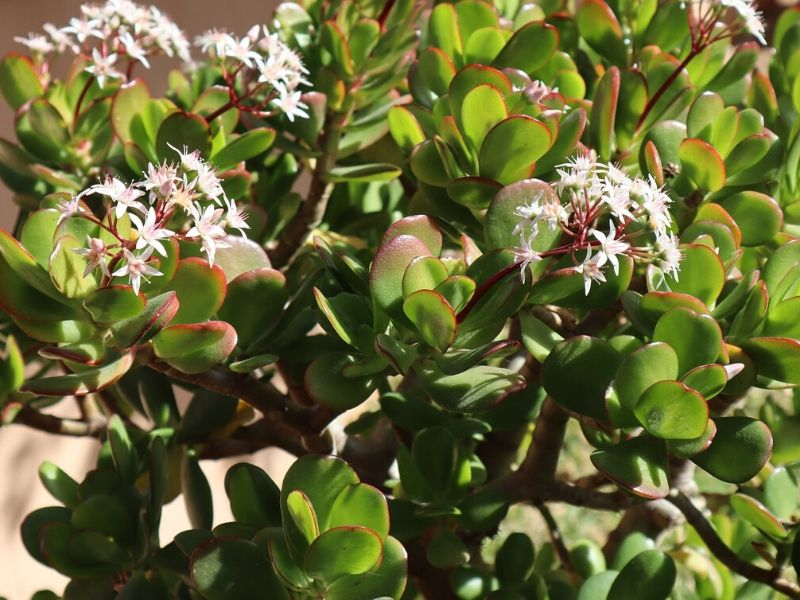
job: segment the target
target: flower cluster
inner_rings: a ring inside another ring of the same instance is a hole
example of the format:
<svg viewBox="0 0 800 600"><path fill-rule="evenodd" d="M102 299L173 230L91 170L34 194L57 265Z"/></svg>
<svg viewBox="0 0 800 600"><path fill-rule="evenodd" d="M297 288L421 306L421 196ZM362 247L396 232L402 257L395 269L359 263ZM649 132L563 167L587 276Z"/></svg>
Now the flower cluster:
<svg viewBox="0 0 800 600"><path fill-rule="evenodd" d="M198 37L195 43L215 63L219 63L235 104L238 108L263 116L272 116L276 111L283 112L291 122L297 117L308 117L307 106L301 100L301 93L297 87L310 83L304 78L309 73L298 54L283 43L275 33L270 33L267 27L255 25L245 36L240 38L220 30L211 30ZM237 93L236 79L240 79L245 92Z"/></svg>
<svg viewBox="0 0 800 600"><path fill-rule="evenodd" d="M142 180L128 184L110 176L103 182L92 186L60 205L61 220L73 217L84 218L95 222L103 229L99 238L88 237L86 248L73 250L87 260L84 277L99 268L107 286L114 277L128 277L134 291L138 294L142 279L162 275L151 260L169 256L165 244L172 238L198 240L212 265L218 248L228 247L226 228L237 229L243 237L248 227L243 210L227 197L213 168L201 158L199 151L176 150L180 158L180 163L150 164ZM84 205L84 197L102 196L108 199L106 217L100 220Z"/></svg>
<svg viewBox="0 0 800 600"><path fill-rule="evenodd" d="M693 43L700 48L704 47L720 39L743 33L748 33L752 35L762 44L766 44L765 33L765 27L761 13L757 8L753 0L694 0L692 9L688 13ZM721 32L717 27L719 23L723 25Z"/></svg>
<svg viewBox="0 0 800 600"><path fill-rule="evenodd" d="M670 232L671 218L669 212L670 198L651 178L632 178L615 165L599 163L592 155L580 155L557 168L558 179L552 188L540 192L527 203L517 207L515 213L519 220L513 233L520 234L520 246L515 249L523 280L529 265L546 257L570 256L575 271L583 275L585 294L589 293L593 282L606 282L604 270L608 265L619 275L619 256L626 256L653 263L665 273L677 278L681 257L677 238ZM543 228L562 231L565 243L559 247L538 253L534 248L536 238Z"/></svg>
<svg viewBox="0 0 800 600"><path fill-rule="evenodd" d="M14 40L28 47L37 58L43 59L52 54L71 52L88 60L86 70L93 74L102 88L109 79L127 79L136 63L150 68L149 58L162 53L170 57L177 56L183 61L191 61L190 44L179 27L155 6L143 6L129 0L109 0L103 5L82 5L80 17L72 18L67 25L60 28L48 23L44 27L44 34L32 33L26 38L18 37Z"/></svg>

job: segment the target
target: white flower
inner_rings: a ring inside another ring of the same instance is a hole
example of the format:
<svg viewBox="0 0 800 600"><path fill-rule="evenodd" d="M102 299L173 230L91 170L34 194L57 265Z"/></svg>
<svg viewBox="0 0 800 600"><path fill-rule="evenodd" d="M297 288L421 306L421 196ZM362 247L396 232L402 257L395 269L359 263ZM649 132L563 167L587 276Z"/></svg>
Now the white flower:
<svg viewBox="0 0 800 600"><path fill-rule="evenodd" d="M61 213L56 225L60 224L67 219L77 215L86 213L85 209L80 204L80 196L75 196L68 200L63 200L58 203L58 208Z"/></svg>
<svg viewBox="0 0 800 600"><path fill-rule="evenodd" d="M14 41L23 45L30 49L33 52L39 54L47 54L53 51L55 48L54 44L44 35L31 33L27 38L21 37L13 37Z"/></svg>
<svg viewBox="0 0 800 600"><path fill-rule="evenodd" d="M591 248L588 248L586 256L582 263L573 267L574 271L583 275L584 281L584 287L585 295L588 295L593 282L606 282L606 279L599 263L599 257L591 257Z"/></svg>
<svg viewBox="0 0 800 600"><path fill-rule="evenodd" d="M225 222L227 226L237 229L241 233L242 237L247 237L243 229L250 229L250 225L246 222L247 212L242 208L237 206L235 202L226 198L225 203L226 207Z"/></svg>
<svg viewBox="0 0 800 600"><path fill-rule="evenodd" d="M520 269L520 277L523 284L525 283L526 274L530 265L543 259L531 246L534 236L533 234L527 237L522 234L520 236L520 246L513 249L513 251L519 263Z"/></svg>
<svg viewBox="0 0 800 600"><path fill-rule="evenodd" d="M607 234L593 228L590 233L600 242L600 249L597 256L597 266L602 267L607 261L611 264L616 275L619 275L619 261L617 256L626 253L630 247L629 243L618 238L614 222L611 220L609 233Z"/></svg>
<svg viewBox="0 0 800 600"><path fill-rule="evenodd" d="M227 234L220 223L224 211L209 204L202 213L199 205L196 203L190 207L191 214L194 220L194 226L186 233L186 237L190 238L195 237L200 238L203 250L208 256L209 264L213 265L216 249L230 246L225 240Z"/></svg>
<svg viewBox="0 0 800 600"><path fill-rule="evenodd" d="M195 38L195 45L200 47L203 53L209 53L212 49L217 56L222 56L225 48L227 35L225 32L216 29L212 29L205 32Z"/></svg>
<svg viewBox="0 0 800 600"><path fill-rule="evenodd" d="M79 43L84 43L90 37L94 37L101 40L106 36L100 28L101 23L97 19L91 18L73 18L69 20L69 25L61 29L62 32L74 35Z"/></svg>
<svg viewBox="0 0 800 600"><path fill-rule="evenodd" d="M595 177L595 173L599 166L593 154L589 153L583 153L575 156L571 161L557 166L556 171L560 179L556 182L556 189L559 195L567 191L585 190L591 187Z"/></svg>
<svg viewBox="0 0 800 600"><path fill-rule="evenodd" d="M294 117L301 117L308 118L308 113L304 110L309 107L300 100L301 96L301 92L297 91L289 91L282 83L278 82L274 87L278 92L279 96L270 102L284 113L290 121L294 121Z"/></svg>
<svg viewBox="0 0 800 600"><path fill-rule="evenodd" d="M110 274L106 260L106 255L107 249L105 243L100 239L87 236L88 248L78 248L71 250L75 253L83 257L87 260L87 264L83 274L84 277L90 274L95 268L100 267L101 271L105 276L110 278Z"/></svg>
<svg viewBox="0 0 800 600"><path fill-rule="evenodd" d="M145 206L136 199L143 196L144 192L133 187L125 184L117 178L107 178L104 183L93 186L87 190L87 193L94 193L107 196L115 203L114 211L116 219L120 219L130 209L135 209L144 214L146 211Z"/></svg>
<svg viewBox="0 0 800 600"><path fill-rule="evenodd" d="M726 7L734 9L738 14L742 21L744 30L750 33L762 44L766 45L765 32L765 27L761 12L757 9L752 0L720 0L720 5Z"/></svg>
<svg viewBox="0 0 800 600"><path fill-rule="evenodd" d="M200 150L195 150L190 153L185 145L182 151L168 143L168 146L180 156L181 162L181 166L188 171L199 171L204 168L206 164L201 157Z"/></svg>
<svg viewBox="0 0 800 600"><path fill-rule="evenodd" d="M74 43L70 34L58 28L51 23L45 23L43 28L50 38L56 51L60 53L68 49L76 53L78 50Z"/></svg>
<svg viewBox="0 0 800 600"><path fill-rule="evenodd" d="M179 206L189 213L193 202L197 195L195 189L196 180L189 183L184 175L181 185L177 186L174 192L169 198L167 202L167 208L174 206Z"/></svg>
<svg viewBox="0 0 800 600"><path fill-rule="evenodd" d="M148 281L147 276L160 276L163 274L146 262L152 254L154 248L150 247L138 256L126 248L123 249L123 253L126 264L119 269L113 272L113 276L118 277L128 275L132 287L135 293L138 295L142 278Z"/></svg>
<svg viewBox="0 0 800 600"><path fill-rule="evenodd" d="M163 256L167 256L166 251L160 240L167 239L175 235L173 231L159 227L156 214L155 209L151 207L144 222L135 214L131 214L130 218L135 226L138 236L136 245L136 249L141 249L149 246Z"/></svg>
<svg viewBox="0 0 800 600"><path fill-rule="evenodd" d="M259 57L258 53L254 52L251 47L252 41L247 37L239 39L226 33L225 39L219 54L221 57L234 59L240 62L249 68L253 68Z"/></svg>
<svg viewBox="0 0 800 600"><path fill-rule="evenodd" d="M661 232L656 232L655 249L658 255L657 265L665 275L671 275L676 281L678 278L682 254L678 246L679 241L675 235Z"/></svg>
<svg viewBox="0 0 800 600"><path fill-rule="evenodd" d="M147 68L150 69L150 64L147 58L147 51L142 46L140 40L136 39L128 32L125 32L120 35L119 39L123 46L125 54L131 59L139 62Z"/></svg>
<svg viewBox="0 0 800 600"><path fill-rule="evenodd" d="M168 198L175 190L177 180L178 181L175 167L164 162L160 165L149 164L145 180L137 185L147 190L151 193L151 198L155 197Z"/></svg>
<svg viewBox="0 0 800 600"><path fill-rule="evenodd" d="M113 53L103 57L96 47L92 51L92 62L84 70L95 76L100 87L104 87L106 78L110 78L115 79L124 77L121 73L113 68L117 60L117 54Z"/></svg>
<svg viewBox="0 0 800 600"><path fill-rule="evenodd" d="M522 90L523 95L525 95L530 103L535 104L540 102L547 96L552 93L557 91L556 89L552 90L547 87L541 80L533 80L525 86Z"/></svg>
<svg viewBox="0 0 800 600"><path fill-rule="evenodd" d="M637 178L632 184L629 192L632 198L638 201L648 218L651 229L664 232L669 226L671 222L671 217L669 211L669 207L671 200L668 195L659 188L651 176L647 181Z"/></svg>
<svg viewBox="0 0 800 600"><path fill-rule="evenodd" d="M198 191L204 194L218 204L220 204L220 197L224 197L224 191L220 181L216 175L215 171L206 163L201 161L196 170L197 176L194 182Z"/></svg>

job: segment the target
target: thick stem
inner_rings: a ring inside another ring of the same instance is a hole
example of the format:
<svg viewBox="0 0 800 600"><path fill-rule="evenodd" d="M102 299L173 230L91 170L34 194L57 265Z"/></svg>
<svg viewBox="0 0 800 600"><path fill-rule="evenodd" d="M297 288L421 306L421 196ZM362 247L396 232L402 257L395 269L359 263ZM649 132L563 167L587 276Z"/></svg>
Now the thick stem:
<svg viewBox="0 0 800 600"><path fill-rule="evenodd" d="M273 266L280 268L288 264L297 252L302 247L311 231L322 219L326 210L328 201L334 186L327 181L328 175L335 165L338 148L344 126L349 119L349 110L344 113L330 113L327 118L320 145L323 154L317 159L307 197L297 213L282 234L276 247L269 253Z"/></svg>
<svg viewBox="0 0 800 600"><path fill-rule="evenodd" d="M740 558L731 548L726 545L709 522L701 512L685 494L676 490L669 495L667 499L681 511L714 556L733 571L749 580L761 582L786 595L795 598L800 597L800 587L794 583L782 578L780 569L764 569Z"/></svg>
<svg viewBox="0 0 800 600"><path fill-rule="evenodd" d="M74 437L90 437L99 438L103 436L106 430L107 424L104 419L94 419L87 421L65 419L39 412L27 405L23 405L13 419L13 423L27 426L31 428L50 433Z"/></svg>

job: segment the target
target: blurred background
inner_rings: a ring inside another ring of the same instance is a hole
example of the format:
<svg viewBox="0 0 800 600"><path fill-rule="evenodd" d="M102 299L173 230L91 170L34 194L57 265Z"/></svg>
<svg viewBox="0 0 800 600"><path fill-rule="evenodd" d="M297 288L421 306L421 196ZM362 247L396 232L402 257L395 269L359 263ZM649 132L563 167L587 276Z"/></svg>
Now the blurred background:
<svg viewBox="0 0 800 600"><path fill-rule="evenodd" d="M45 460L53 461L79 481L94 463L98 444L90 440L50 435L18 426L0 428L0 516L0 596L12 600L27 600L38 589L50 589L60 594L67 579L32 559L22 545L18 528L26 514L37 508L55 503L39 483L37 472L38 466ZM242 35L254 24L268 24L276 0L157 0L152 2L182 27L190 39L208 29L218 27ZM0 56L12 51L24 52L25 48L12 41L15 36L25 36L30 32L39 32L46 21L60 27L65 25L72 16L78 16L81 2L77 0L0 0ZM214 493L215 523L231 519L221 482L227 468L238 461L203 462L203 467L211 482ZM179 497L165 509L162 525L162 539L169 540L178 532L189 528L182 501ZM277 450L265 450L246 459L268 470L279 484L288 464L288 456ZM154 94L164 93L167 71L178 66L177 61L164 58L154 62L151 71L142 70L138 74L150 83ZM9 191L0 183L0 227L7 230L13 227L16 211ZM4 102L0 102L0 137L14 140L13 113Z"/></svg>

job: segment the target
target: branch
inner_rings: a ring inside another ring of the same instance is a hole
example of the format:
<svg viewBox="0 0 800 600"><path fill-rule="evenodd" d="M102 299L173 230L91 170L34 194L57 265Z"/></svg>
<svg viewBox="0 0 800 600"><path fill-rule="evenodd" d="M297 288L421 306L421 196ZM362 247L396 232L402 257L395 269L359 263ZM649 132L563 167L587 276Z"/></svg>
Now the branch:
<svg viewBox="0 0 800 600"><path fill-rule="evenodd" d="M235 431L227 438L207 441L200 452L199 459L218 459L252 453L267 447L278 447L297 457L304 455L308 451L302 442L302 438L289 428L280 423L262 419L252 424L241 427Z"/></svg>
<svg viewBox="0 0 800 600"><path fill-rule="evenodd" d="M329 172L333 169L343 128L349 118L349 111L343 113L330 113L326 119L325 126L320 143L322 154L317 160L313 173L307 198L295 216L282 233L277 245L269 254L272 264L277 268L286 266L305 242L310 232L322 219L327 207L328 200L335 186L327 181Z"/></svg>
<svg viewBox="0 0 800 600"><path fill-rule="evenodd" d="M535 503L547 526L549 531L551 540L562 565L569 575L575 585L580 581L580 577L572 564L569 551L566 546L561 535L558 525L549 509L543 502L539 501Z"/></svg>
<svg viewBox="0 0 800 600"><path fill-rule="evenodd" d="M726 545L700 511L687 496L678 490L674 490L666 499L681 511L715 557L733 571L749 580L761 582L790 597L800 597L800 587L794 583L782 578L779 569L764 569L740 558L731 548Z"/></svg>
<svg viewBox="0 0 800 600"><path fill-rule="evenodd" d="M317 438L328 423L316 418L319 412L316 407L301 407L289 402L287 398L269 382L261 382L249 376L242 377L227 370L220 368L197 374L184 373L157 359L148 348L142 348L139 355L144 357L145 365L174 379L202 387L220 394L240 399L250 405L273 421L280 421L302 436Z"/></svg>
<svg viewBox="0 0 800 600"><path fill-rule="evenodd" d="M40 412L27 405L22 405L11 423L23 425L42 431L55 434L74 437L88 437L101 438L106 432L107 424L104 419L93 419L86 421L60 418L52 415Z"/></svg>
<svg viewBox="0 0 800 600"><path fill-rule="evenodd" d="M535 485L537 481L554 481L559 457L564 438L569 417L566 412L562 410L554 400L548 396L544 401L534 429L532 442L526 457L517 472L518 476L524 486Z"/></svg>

